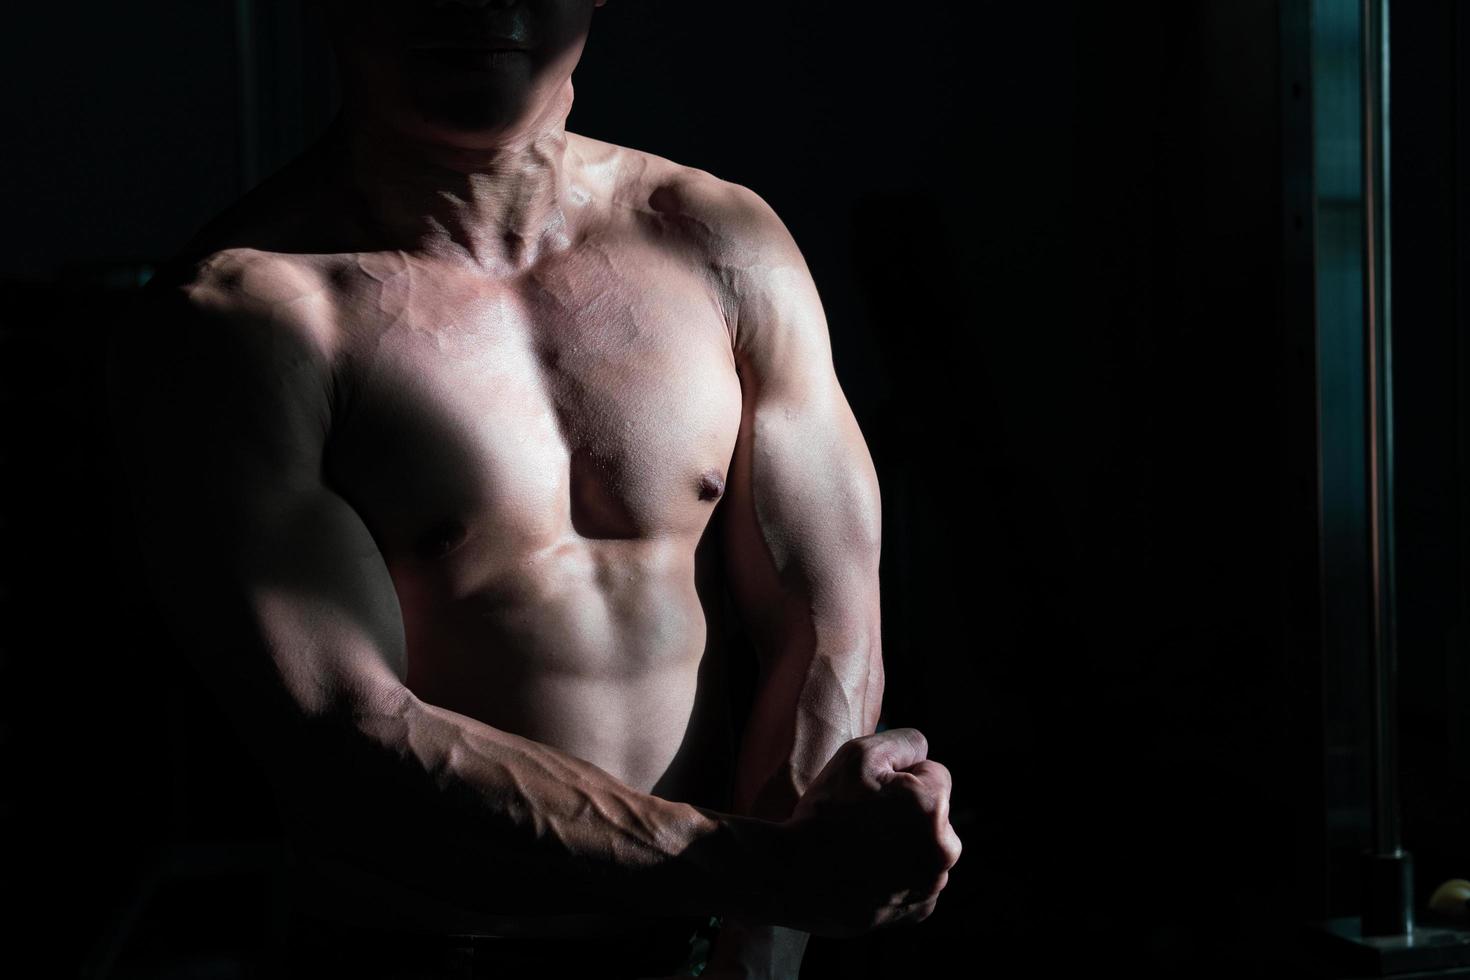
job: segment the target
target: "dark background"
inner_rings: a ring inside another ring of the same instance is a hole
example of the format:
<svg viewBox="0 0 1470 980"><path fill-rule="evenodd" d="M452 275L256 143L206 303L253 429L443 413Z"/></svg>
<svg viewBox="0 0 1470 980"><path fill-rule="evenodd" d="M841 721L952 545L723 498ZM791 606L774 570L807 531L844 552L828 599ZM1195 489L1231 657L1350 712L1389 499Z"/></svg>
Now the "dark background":
<svg viewBox="0 0 1470 980"><path fill-rule="evenodd" d="M759 191L785 220L805 253L827 310L837 369L877 463L884 501L885 725L918 727L954 776L953 821L966 847L936 914L923 925L844 941L812 939L803 977L931 976L948 957L968 968L1059 970L1114 964L1143 973L1246 975L1266 967L1307 969L1293 932L1311 920L1359 912L1353 850L1367 841L1360 731L1330 745L1333 690L1353 687L1320 639L1313 322L1297 256L1312 224L1289 191L1305 82L1280 55L1281 8L1271 2L889 5L612 0L595 15L568 128L700 167ZM116 976L229 976L230 950L245 956L271 928L274 810L265 781L168 638L140 586L104 427L101 354L139 275L321 129L331 108L330 55L309 32L298 44L291 2L27 5L4 33L1 392L3 403L4 834L20 907L10 947L40 946L60 976L111 963ZM1465 424L1463 68L1469 16L1452 3L1424 0L1395 20L1394 246L1404 814L1422 900L1439 880L1470 876ZM257 48L239 57L239 10L250 13ZM260 122L254 142L241 142L242 115Z"/></svg>

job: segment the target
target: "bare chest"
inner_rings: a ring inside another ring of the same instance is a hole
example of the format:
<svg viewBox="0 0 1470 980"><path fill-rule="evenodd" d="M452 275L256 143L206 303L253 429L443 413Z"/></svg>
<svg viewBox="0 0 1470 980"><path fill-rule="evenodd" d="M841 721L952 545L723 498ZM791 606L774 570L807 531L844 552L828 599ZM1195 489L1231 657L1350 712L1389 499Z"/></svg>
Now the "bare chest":
<svg viewBox="0 0 1470 980"><path fill-rule="evenodd" d="M494 283L422 268L395 254L363 257L338 278L339 356L337 407L327 458L328 478L363 514L390 562L441 562L478 539L505 556L528 554L574 535L588 539L698 538L722 492L741 422L741 391L722 314L700 277L650 247L629 244L616 251L583 248L513 283Z"/></svg>

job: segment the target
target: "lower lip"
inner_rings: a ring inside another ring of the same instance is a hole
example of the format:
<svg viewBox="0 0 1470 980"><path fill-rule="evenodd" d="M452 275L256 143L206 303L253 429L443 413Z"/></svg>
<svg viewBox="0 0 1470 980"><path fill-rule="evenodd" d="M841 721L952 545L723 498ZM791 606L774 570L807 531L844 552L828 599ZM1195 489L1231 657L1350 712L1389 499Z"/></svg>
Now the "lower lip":
<svg viewBox="0 0 1470 980"><path fill-rule="evenodd" d="M464 49L446 48L442 49L415 49L411 52L417 59L426 63L452 70L486 71L500 69L517 63L526 56L526 51L509 49Z"/></svg>

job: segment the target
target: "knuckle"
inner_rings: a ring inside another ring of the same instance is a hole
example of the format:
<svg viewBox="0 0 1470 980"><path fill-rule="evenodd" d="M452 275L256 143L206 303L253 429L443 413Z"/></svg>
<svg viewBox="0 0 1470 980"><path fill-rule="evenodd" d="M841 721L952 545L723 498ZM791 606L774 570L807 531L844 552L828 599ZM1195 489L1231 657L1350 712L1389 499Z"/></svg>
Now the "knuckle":
<svg viewBox="0 0 1470 980"><path fill-rule="evenodd" d="M855 765L857 765L865 776L875 779L892 771L890 766L886 763L884 755L880 751L870 748L865 748L858 756Z"/></svg>
<svg viewBox="0 0 1470 980"><path fill-rule="evenodd" d="M933 787L921 779L917 778L903 781L908 792L922 813L927 817L937 817L944 802L943 796L935 791Z"/></svg>
<svg viewBox="0 0 1470 980"><path fill-rule="evenodd" d="M959 848L942 845L935 855L937 866L947 872L957 864L960 855Z"/></svg>

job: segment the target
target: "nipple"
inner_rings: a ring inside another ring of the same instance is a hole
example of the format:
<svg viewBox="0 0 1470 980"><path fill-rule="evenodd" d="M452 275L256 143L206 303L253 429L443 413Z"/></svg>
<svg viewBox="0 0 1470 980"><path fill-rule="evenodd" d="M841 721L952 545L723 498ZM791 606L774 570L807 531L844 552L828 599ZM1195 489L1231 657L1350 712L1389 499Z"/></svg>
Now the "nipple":
<svg viewBox="0 0 1470 980"><path fill-rule="evenodd" d="M724 481L718 470L713 468L706 470L699 478L699 499L705 501L717 499L724 491Z"/></svg>

